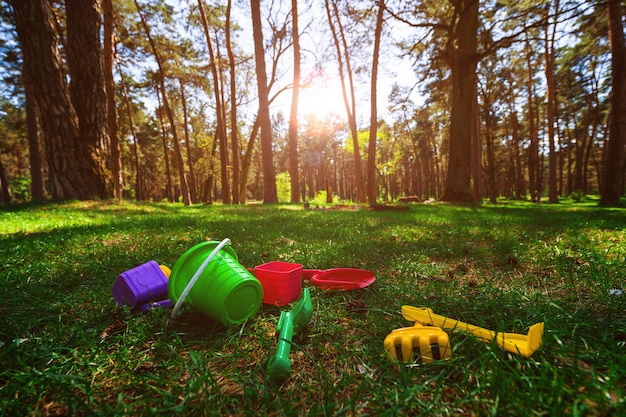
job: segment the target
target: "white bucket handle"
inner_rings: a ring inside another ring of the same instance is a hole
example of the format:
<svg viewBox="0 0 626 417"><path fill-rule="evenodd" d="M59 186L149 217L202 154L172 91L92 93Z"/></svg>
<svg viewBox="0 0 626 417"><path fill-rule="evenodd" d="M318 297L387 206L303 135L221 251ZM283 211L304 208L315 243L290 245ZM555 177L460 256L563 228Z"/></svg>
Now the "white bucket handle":
<svg viewBox="0 0 626 417"><path fill-rule="evenodd" d="M217 245L204 261L195 273L186 286L174 306L171 316L172 320L176 318L180 315L179 312L184 300L187 296L191 289L210 262L213 258L222 248L230 243L230 239L226 238Z"/></svg>

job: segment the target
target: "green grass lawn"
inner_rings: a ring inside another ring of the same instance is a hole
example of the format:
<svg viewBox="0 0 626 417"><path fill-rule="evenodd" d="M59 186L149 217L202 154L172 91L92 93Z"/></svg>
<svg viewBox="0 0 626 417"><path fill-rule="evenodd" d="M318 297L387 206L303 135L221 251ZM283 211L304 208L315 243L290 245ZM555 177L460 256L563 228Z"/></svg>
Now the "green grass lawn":
<svg viewBox="0 0 626 417"><path fill-rule="evenodd" d="M349 415L530 415L626 415L626 295L611 294L612 289L626 288L626 209L598 209L594 203L547 205L512 203L458 208L443 204L411 205L409 211L304 210L299 206L192 206L122 202L75 202L60 204L0 207L0 314L0 415ZM280 312L292 307L264 306L245 324L226 328L201 315L187 312L174 323L166 310L137 313L118 308L110 293L117 274L152 259L171 267L184 252L198 242L230 238L241 263L249 268L270 261L296 262L310 268L352 267L372 270L378 279L372 286L356 291L323 291L304 282L311 290L315 314L307 329L293 338L291 377L277 382L267 377L265 370L277 342L274 333ZM399 312L403 304L431 307L435 312L497 331L524 333L535 322L546 322L542 347L529 359L505 353L496 344L486 344L460 332L448 331L453 353L449 360L423 364L393 364L384 357L383 340L392 330L412 325ZM365 308L350 310L356 299Z"/></svg>

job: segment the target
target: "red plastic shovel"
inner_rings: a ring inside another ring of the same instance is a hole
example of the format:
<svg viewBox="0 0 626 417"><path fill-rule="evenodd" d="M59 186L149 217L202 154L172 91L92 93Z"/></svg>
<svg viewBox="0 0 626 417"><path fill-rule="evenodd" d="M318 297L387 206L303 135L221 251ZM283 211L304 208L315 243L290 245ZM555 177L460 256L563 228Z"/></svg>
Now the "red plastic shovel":
<svg viewBox="0 0 626 417"><path fill-rule="evenodd" d="M301 272L304 279L309 279L312 284L317 286L324 290L349 290L365 288L374 282L376 279L374 275L371 271L352 268L335 268L325 270L305 269Z"/></svg>

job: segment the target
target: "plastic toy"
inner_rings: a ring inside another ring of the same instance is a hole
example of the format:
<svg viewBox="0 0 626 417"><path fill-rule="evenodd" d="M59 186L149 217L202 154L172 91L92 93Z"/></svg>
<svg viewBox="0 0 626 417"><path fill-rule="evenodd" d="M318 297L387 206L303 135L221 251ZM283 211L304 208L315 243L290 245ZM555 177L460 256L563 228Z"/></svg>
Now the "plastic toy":
<svg viewBox="0 0 626 417"><path fill-rule="evenodd" d="M376 279L374 275L371 271L352 268L335 268L326 270L307 269L303 270L303 277L310 279L311 283L325 290L335 289L336 290L349 290L365 288L374 282Z"/></svg>
<svg viewBox="0 0 626 417"><path fill-rule="evenodd" d="M118 275L112 287L112 295L120 307L126 305L132 308L136 308L142 311L146 311L151 308L166 308L168 304L168 278L170 274L169 268L164 265L159 265L156 261L153 260L137 266Z"/></svg>
<svg viewBox="0 0 626 417"><path fill-rule="evenodd" d="M298 333L307 326L311 319L313 314L313 308L309 289L305 288L301 299L290 311L282 311L276 327L276 332L278 336L277 346L275 355L271 358L268 364L268 374L274 378L284 378L288 376L291 368L290 354L293 335Z"/></svg>
<svg viewBox="0 0 626 417"><path fill-rule="evenodd" d="M442 359L446 359L450 357L452 351L447 333L438 327L418 325L393 330L384 340L384 347L389 359L393 361L401 361L407 363L416 362L421 360L422 363L427 363Z"/></svg>
<svg viewBox="0 0 626 417"><path fill-rule="evenodd" d="M172 308L174 304L172 302L169 298L164 300L158 301L154 301L144 304L139 307L140 312L146 312L152 309L167 309Z"/></svg>
<svg viewBox="0 0 626 417"><path fill-rule="evenodd" d="M486 342L490 342L495 339L498 345L509 353L519 354L524 357L529 357L541 346L544 327L544 322L536 323L530 327L527 335L523 335L514 333L506 333L493 331L435 314L430 308L420 308L406 305L402 307L402 314L405 319L423 324L431 324L446 329L457 329L470 334L482 341Z"/></svg>
<svg viewBox="0 0 626 417"><path fill-rule="evenodd" d="M273 261L254 267L254 274L261 283L263 287L263 303L268 304L282 306L298 299L301 292L301 278L303 265L299 264L279 261Z"/></svg>
<svg viewBox="0 0 626 417"><path fill-rule="evenodd" d="M236 253L230 246L230 240L225 238L222 242L210 241L200 243L185 252L178 260L172 269L168 287L168 292L171 300L175 303L171 317L176 318L184 304L225 325L240 324L255 314L260 307L263 296L263 289L259 281L245 268L239 262Z"/></svg>

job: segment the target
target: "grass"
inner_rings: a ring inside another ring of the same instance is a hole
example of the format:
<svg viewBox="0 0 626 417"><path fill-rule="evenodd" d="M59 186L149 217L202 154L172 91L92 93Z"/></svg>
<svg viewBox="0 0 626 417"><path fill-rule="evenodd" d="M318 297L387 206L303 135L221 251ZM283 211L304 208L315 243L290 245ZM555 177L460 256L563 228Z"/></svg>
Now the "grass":
<svg viewBox="0 0 626 417"><path fill-rule="evenodd" d="M486 204L479 208L412 204L409 211L301 210L299 206L205 206L91 201L0 208L0 257L4 266L0 279L0 415L376 415L508 415L531 416L580 415L602 416L626 414L626 335L625 296L611 295L610 289L626 287L626 209L601 209L591 204L534 205L527 203ZM264 371L275 347L274 332L281 308L264 305L256 316L242 325L226 328L198 314L187 313L176 323L169 321L169 311L134 312L116 307L110 291L117 274L152 259L172 267L180 255L200 241L229 237L242 265L253 266L273 260L301 263L307 268L355 267L372 270L378 278L372 286L358 291L324 292L313 286L314 318L305 331L293 338L291 377L279 382L268 379ZM399 313L403 304L431 307L435 312L494 330L524 333L531 324L544 320L546 327L542 348L527 360L457 332L449 332L453 352L450 361L394 365L384 358L383 339L394 329L411 325ZM359 299L366 308L350 312L345 307Z"/></svg>

